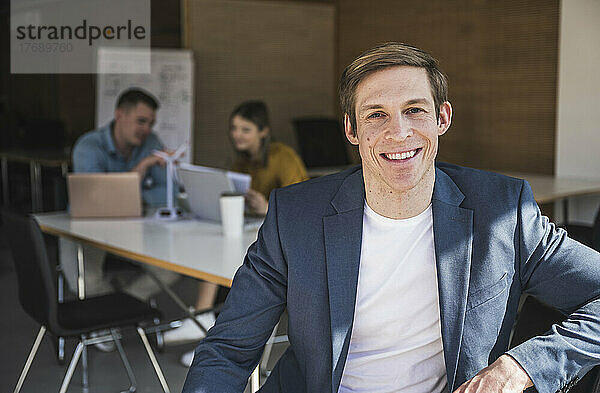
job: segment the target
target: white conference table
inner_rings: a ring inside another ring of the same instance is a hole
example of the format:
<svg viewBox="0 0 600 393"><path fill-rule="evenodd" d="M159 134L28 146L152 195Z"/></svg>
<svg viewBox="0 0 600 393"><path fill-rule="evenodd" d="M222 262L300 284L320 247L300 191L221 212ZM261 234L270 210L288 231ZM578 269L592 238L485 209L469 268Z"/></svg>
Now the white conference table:
<svg viewBox="0 0 600 393"><path fill-rule="evenodd" d="M561 177L556 177L548 175L544 175L527 173L503 172L505 174L510 176L524 179L528 181L532 189L535 198L538 204L553 202L558 200L567 199L571 197L600 193L600 180L585 179L581 178Z"/></svg>
<svg viewBox="0 0 600 393"><path fill-rule="evenodd" d="M67 212L34 214L43 232L77 241L86 243L120 256L173 271L188 276L230 287L234 274L243 261L247 248L257 238L258 226L245 230L241 238L222 236L220 224L192 219L183 219L176 221L162 221L149 217L138 218L98 219L72 219Z"/></svg>
<svg viewBox="0 0 600 393"><path fill-rule="evenodd" d="M65 212L35 214L35 216L43 232L90 244L117 255L225 286L230 286L234 274L242 262L248 246L256 239L258 228L246 229L241 238L227 238L221 234L220 224L192 219L184 219L176 221L160 221L149 217L123 219L73 219ZM523 173L505 173L505 174L527 180L531 186L536 200L540 204L563 200L576 196L600 193L600 180L592 180Z"/></svg>
<svg viewBox="0 0 600 393"><path fill-rule="evenodd" d="M600 180L569 177L558 177L547 175L534 174L528 173L504 172L505 175L524 179L528 181L532 189L536 202L540 204L562 201L563 224L569 224L569 218L568 199L573 197L596 194L600 194Z"/></svg>
<svg viewBox="0 0 600 393"><path fill-rule="evenodd" d="M242 262L249 245L256 240L258 228L247 229L240 238L229 238L222 235L220 224L192 219L184 219L176 221L160 221L150 217L139 218L99 219L72 219L67 212L55 212L34 215L42 230L46 233L86 243L120 256L166 269L185 275L229 287L235 273ZM569 197L600 193L600 180L592 180L523 173L505 173L511 176L526 179L531 186L536 200L540 204L562 200L566 201ZM568 213L564 204L566 223Z"/></svg>

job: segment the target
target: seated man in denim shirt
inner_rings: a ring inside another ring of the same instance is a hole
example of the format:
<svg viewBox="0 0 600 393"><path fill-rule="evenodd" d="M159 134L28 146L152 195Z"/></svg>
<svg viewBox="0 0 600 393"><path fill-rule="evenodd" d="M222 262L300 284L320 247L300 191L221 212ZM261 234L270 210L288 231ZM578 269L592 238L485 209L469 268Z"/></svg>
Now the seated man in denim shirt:
<svg viewBox="0 0 600 393"><path fill-rule="evenodd" d="M73 149L73 166L74 172L117 172L134 171L138 172L142 180L142 191L144 202L147 206L157 206L164 205L166 198L166 174L162 158L152 154L153 150L162 150L163 146L157 135L152 132L152 127L155 121L158 104L155 99L139 89L129 89L120 95L115 111L115 119L108 124L96 130L90 131L79 138Z"/></svg>
<svg viewBox="0 0 600 393"><path fill-rule="evenodd" d="M127 90L120 95L117 101L114 120L99 129L88 132L79 138L73 149L73 172L119 172L134 171L138 172L142 181L141 187L144 204L148 207L164 206L166 202L166 175L165 164L162 158L152 154L153 150L163 150L163 145L157 135L152 132L152 127L155 121L158 104L154 98L142 90L133 88ZM105 252L90 246L84 246L86 293L97 294L113 290L110 282L102 276ZM61 260L67 281L71 289L76 291L77 281L76 245L72 242L62 239L61 244ZM160 289L146 273L123 285L122 290L145 301ZM146 270L152 271L166 286L172 283L179 277L176 273L150 266L144 266Z"/></svg>

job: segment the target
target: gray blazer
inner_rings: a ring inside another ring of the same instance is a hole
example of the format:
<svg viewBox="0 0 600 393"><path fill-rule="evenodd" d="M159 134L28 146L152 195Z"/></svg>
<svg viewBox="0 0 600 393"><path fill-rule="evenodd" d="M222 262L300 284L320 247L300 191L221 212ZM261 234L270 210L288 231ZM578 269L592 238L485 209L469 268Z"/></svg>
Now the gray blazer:
<svg viewBox="0 0 600 393"><path fill-rule="evenodd" d="M539 392L556 392L600 362L600 300L596 300L600 295L600 254L572 240L541 215L530 188L525 181L482 171L438 163L432 204L443 345L450 393L507 351L511 329L514 323L521 294L528 293L569 315L568 321L553 328L546 336L534 338L508 351L527 371ZM249 376L258 361L265 343L284 308L288 308L290 345L260 392L302 393L338 392L351 335L360 258L364 196L363 172L357 167L338 174L308 181L272 192L267 216L256 241L250 248L234 279L232 288L216 324L196 349L194 361L188 373L183 393L242 392Z"/></svg>

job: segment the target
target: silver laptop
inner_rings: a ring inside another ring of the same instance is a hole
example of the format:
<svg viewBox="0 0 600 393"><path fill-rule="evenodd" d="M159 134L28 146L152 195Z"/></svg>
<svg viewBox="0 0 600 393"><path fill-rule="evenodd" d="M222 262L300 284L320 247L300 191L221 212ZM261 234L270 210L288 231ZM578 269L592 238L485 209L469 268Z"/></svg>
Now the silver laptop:
<svg viewBox="0 0 600 393"><path fill-rule="evenodd" d="M70 215L74 218L119 217L138 217L142 215L142 204L139 173L134 172L120 172L116 173L69 173L67 179Z"/></svg>
<svg viewBox="0 0 600 393"><path fill-rule="evenodd" d="M181 164L177 171L178 176L186 191L188 204L193 214L201 219L221 222L220 214L219 199L223 193L236 193L243 194L247 191L250 181L249 175L232 172L221 169L205 167L187 164ZM264 219L255 217L245 217L244 228L258 227Z"/></svg>

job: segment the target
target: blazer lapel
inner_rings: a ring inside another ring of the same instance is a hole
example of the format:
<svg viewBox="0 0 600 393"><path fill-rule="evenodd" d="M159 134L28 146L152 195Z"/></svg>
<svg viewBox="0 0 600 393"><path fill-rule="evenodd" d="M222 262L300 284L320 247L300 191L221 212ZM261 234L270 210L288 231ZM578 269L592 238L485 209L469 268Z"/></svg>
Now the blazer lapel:
<svg viewBox="0 0 600 393"><path fill-rule="evenodd" d="M441 327L449 390L453 392L465 315L471 264L473 211L459 206L464 199L464 195L447 174L436 168L436 179L432 203L440 309ZM337 213L323 218L331 326L332 354L332 393L338 391L350 341L356 298L362 236L362 226L364 199L364 187L362 171L358 170L347 177L331 202Z"/></svg>
<svg viewBox="0 0 600 393"><path fill-rule="evenodd" d="M454 386L465 316L471 264L473 229L473 210L458 207L465 197L447 174L436 168L436 178L432 203L434 236L436 256L442 337L447 374L449 391L454 391Z"/></svg>
<svg viewBox="0 0 600 393"><path fill-rule="evenodd" d="M362 175L362 171L358 170L347 177L342 184L331 202L337 213L323 218L325 247L327 270L331 327L332 353L332 393L336 393L339 386L350 342L357 287L362 235L362 225L364 201L364 185Z"/></svg>

